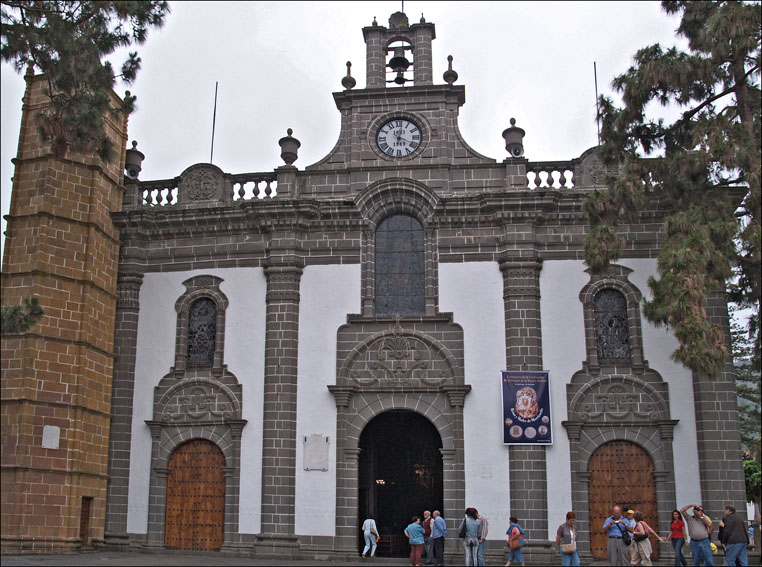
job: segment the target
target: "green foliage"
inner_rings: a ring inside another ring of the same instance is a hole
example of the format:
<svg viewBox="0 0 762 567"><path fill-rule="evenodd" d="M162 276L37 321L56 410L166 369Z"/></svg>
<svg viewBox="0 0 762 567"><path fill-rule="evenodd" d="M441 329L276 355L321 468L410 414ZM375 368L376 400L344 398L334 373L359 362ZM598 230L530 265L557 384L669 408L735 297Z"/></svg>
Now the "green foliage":
<svg viewBox="0 0 762 567"><path fill-rule="evenodd" d="M0 334L4 335L9 334L16 334L26 332L45 314L39 303L39 300L35 297L30 298L25 298L23 305L7 306L3 306L2 311L0 325Z"/></svg>
<svg viewBox="0 0 762 567"><path fill-rule="evenodd" d="M739 422L743 449L750 457L758 460L762 459L762 408L761 404L762 374L758 361L754 361L752 344L747 330L738 322L738 318L734 317L731 323L731 333L739 412ZM731 311L734 315L739 311L736 307L731 306Z"/></svg>
<svg viewBox="0 0 762 567"><path fill-rule="evenodd" d="M677 32L688 40L688 52L651 45L636 52L634 66L614 80L612 87L622 95L623 106L619 109L608 97L599 97L602 145L598 152L607 164L619 166L620 174L608 180L609 191L592 193L583 205L591 227L585 243L586 263L595 271L603 273L625 244L618 231L621 224L635 220L646 203L669 211L665 220L665 237L658 260L659 275L648 282L654 297L644 305L644 315L652 322L670 327L681 344L672 356L695 372L715 377L724 367L728 357L721 328L710 324L705 307L708 292L727 289L736 303L753 310L750 321L753 357L757 366L760 358L759 324L762 235L760 228L760 155L762 151L760 125L760 3L730 1L708 2L662 1L665 12L683 16ZM680 107L683 113L672 123L646 116L652 102Z"/></svg>
<svg viewBox="0 0 762 567"><path fill-rule="evenodd" d="M747 501L754 502L759 506L762 504L762 465L758 459L746 459L744 462L744 468L746 488Z"/></svg>
<svg viewBox="0 0 762 567"><path fill-rule="evenodd" d="M103 159L108 161L114 158L115 149L104 133L104 115L114 111L109 104L116 77L110 62L101 60L119 48L145 42L149 27L161 27L169 8L166 1L24 1L2 0L0 52L3 61L11 61L19 72L31 63L44 73L48 83L47 93L51 100L50 108L40 116L40 128L44 137L50 140L54 153L60 157L69 149L79 152L95 151ZM122 65L120 77L127 82L133 82L140 67L140 58L133 51ZM126 96L120 110L128 115L134 108L135 96Z"/></svg>

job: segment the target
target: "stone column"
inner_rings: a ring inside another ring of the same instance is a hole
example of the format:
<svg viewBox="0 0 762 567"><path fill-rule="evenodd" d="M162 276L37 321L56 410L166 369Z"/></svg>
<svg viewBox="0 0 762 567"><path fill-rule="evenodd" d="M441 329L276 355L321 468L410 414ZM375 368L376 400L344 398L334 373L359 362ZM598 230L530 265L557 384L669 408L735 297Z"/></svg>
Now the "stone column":
<svg viewBox="0 0 762 567"><path fill-rule="evenodd" d="M428 23L422 23L411 26L411 30L413 33L413 44L414 50L413 57L414 85L417 86L433 84L432 45L432 40L435 35L435 29L434 24Z"/></svg>
<svg viewBox="0 0 762 567"><path fill-rule="evenodd" d="M267 282L263 436L261 530L256 543L258 556L293 557L298 556L298 540L294 535L295 513L296 422L297 418L297 370L301 265L295 255L277 256L271 253L271 260L265 271ZM295 241L286 236L276 239L274 234L273 241L295 245Z"/></svg>
<svg viewBox="0 0 762 567"><path fill-rule="evenodd" d="M507 370L539 371L543 370L539 280L542 261L539 257L522 259L508 259L501 261L500 268L503 274L506 341L506 358ZM531 553L531 542L547 542L548 536L546 455L544 446L529 446L511 445L509 451L510 512L522 520L530 542L527 551Z"/></svg>
<svg viewBox="0 0 762 567"><path fill-rule="evenodd" d="M693 385L702 505L711 518L722 518L725 504L735 505L738 514L745 518L746 514L745 499L745 480L741 457L742 452L738 419L735 375L729 362L719 376L711 378L693 373ZM711 322L722 326L725 331L725 344L730 347L728 324L727 298L723 292L710 294L707 300L707 311ZM679 507L688 504L677 502Z"/></svg>
<svg viewBox="0 0 762 567"><path fill-rule="evenodd" d="M117 284L117 296L115 335L115 351L116 359L114 367L108 461L108 472L109 478L107 486L106 509L105 544L113 551L126 551L129 544L127 532L128 497L135 366L139 310L139 294L143 279L143 274L137 272L119 273Z"/></svg>
<svg viewBox="0 0 762 567"><path fill-rule="evenodd" d="M363 28L363 32L366 44L366 88L382 88L386 87L386 54L384 50L384 41L383 32L386 28L376 25Z"/></svg>

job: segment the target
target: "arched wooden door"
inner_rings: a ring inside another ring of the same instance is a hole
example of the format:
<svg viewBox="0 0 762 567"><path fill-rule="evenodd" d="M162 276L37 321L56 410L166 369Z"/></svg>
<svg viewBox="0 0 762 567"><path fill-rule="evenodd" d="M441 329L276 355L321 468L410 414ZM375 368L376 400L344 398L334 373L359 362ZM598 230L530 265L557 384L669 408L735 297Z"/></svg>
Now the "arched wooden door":
<svg viewBox="0 0 762 567"><path fill-rule="evenodd" d="M170 457L167 484L165 524L165 543L167 547L189 550L208 551L219 550L224 542L225 494L225 458L222 452L214 443L204 440L196 439L179 446Z"/></svg>
<svg viewBox="0 0 762 567"><path fill-rule="evenodd" d="M658 533L657 505L653 461L646 451L633 443L622 441L617 441L604 444L595 451L589 460L588 469L590 476L588 497L590 514L591 552L596 559L607 559L607 533L601 533L603 523L610 515L614 505L621 505L623 514L627 509L640 510L644 515L644 520ZM652 558L658 558L658 541L651 537L653 551Z"/></svg>

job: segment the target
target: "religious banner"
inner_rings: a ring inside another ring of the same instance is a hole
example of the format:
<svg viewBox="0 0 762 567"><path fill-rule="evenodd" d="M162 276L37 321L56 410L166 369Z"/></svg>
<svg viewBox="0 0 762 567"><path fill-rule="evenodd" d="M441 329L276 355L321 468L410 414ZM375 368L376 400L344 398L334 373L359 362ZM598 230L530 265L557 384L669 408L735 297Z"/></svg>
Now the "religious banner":
<svg viewBox="0 0 762 567"><path fill-rule="evenodd" d="M504 444L552 444L552 430L548 376L548 371L502 371L503 438Z"/></svg>

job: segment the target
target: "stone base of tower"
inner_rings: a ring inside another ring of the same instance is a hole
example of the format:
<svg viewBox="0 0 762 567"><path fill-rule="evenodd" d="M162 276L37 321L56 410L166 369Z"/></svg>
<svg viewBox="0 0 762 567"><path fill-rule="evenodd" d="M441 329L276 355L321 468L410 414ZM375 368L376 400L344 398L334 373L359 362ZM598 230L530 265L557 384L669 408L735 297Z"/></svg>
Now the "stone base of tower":
<svg viewBox="0 0 762 567"><path fill-rule="evenodd" d="M71 473L17 469L2 471L2 536L0 553L4 555L33 554L57 554L76 553L94 542L92 534L102 530L102 524L97 527L97 515L93 518L91 503L89 516L84 520L89 537L81 538L83 523L81 493L92 494L102 492L100 497L90 502L98 501L101 507L105 501L105 485L98 491L88 479L76 478Z"/></svg>
<svg viewBox="0 0 762 567"><path fill-rule="evenodd" d="M255 542L253 546L253 555L257 558L270 559L293 560L300 559L300 545L298 536L294 535L266 534L257 534Z"/></svg>
<svg viewBox="0 0 762 567"><path fill-rule="evenodd" d="M103 548L105 551L112 552L118 552L118 553L130 551L130 538L128 533L109 533L107 532L104 537Z"/></svg>

